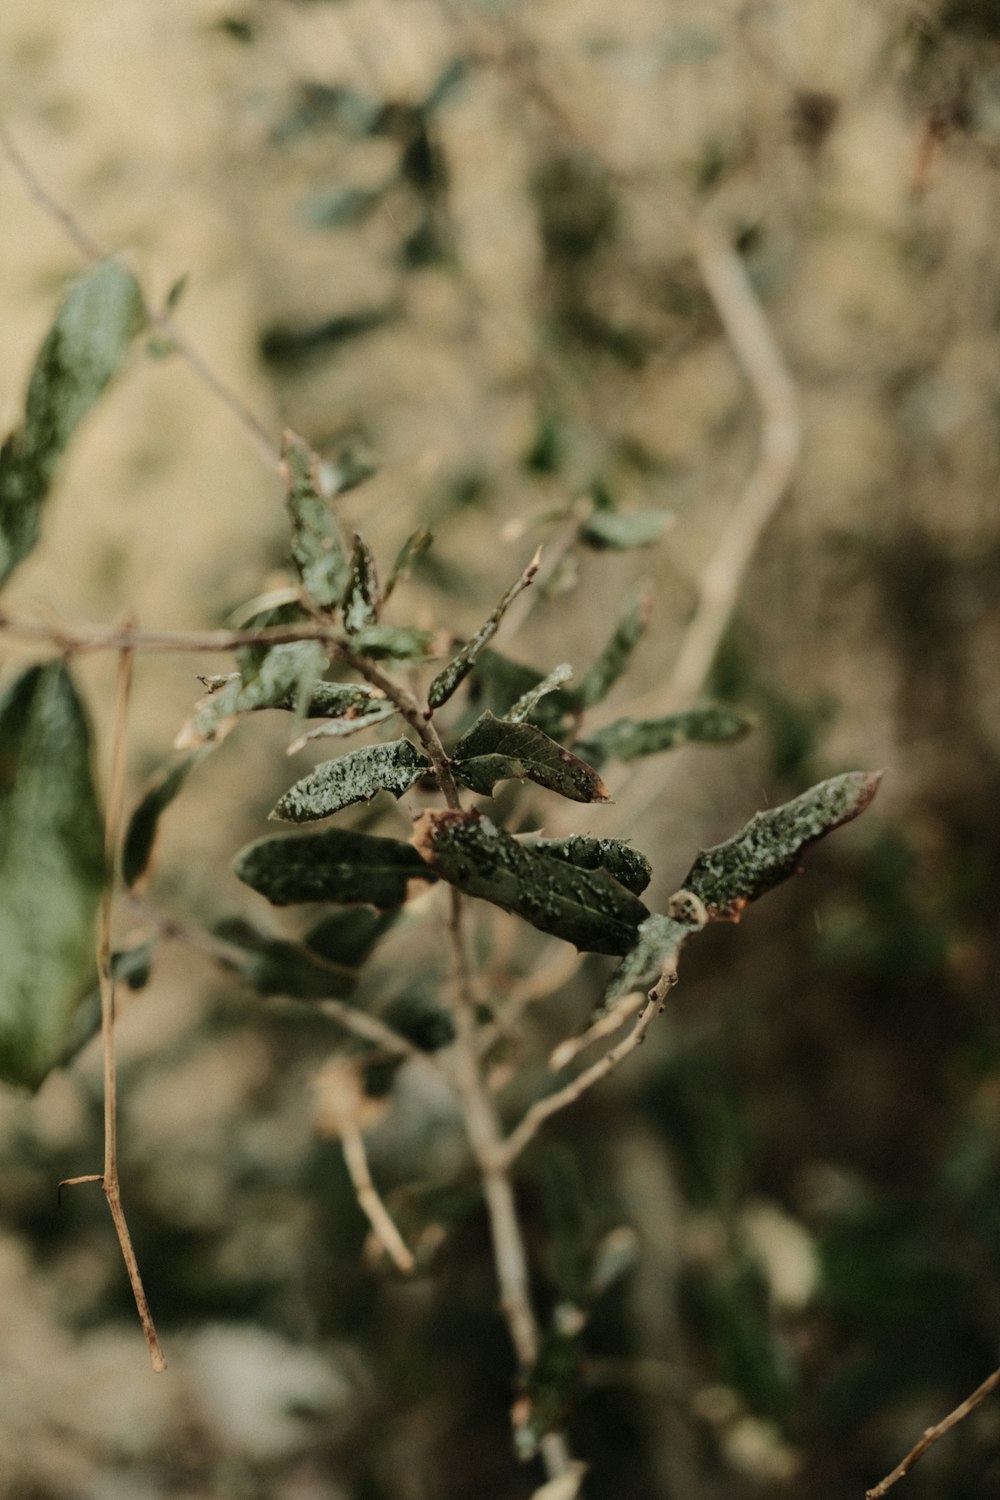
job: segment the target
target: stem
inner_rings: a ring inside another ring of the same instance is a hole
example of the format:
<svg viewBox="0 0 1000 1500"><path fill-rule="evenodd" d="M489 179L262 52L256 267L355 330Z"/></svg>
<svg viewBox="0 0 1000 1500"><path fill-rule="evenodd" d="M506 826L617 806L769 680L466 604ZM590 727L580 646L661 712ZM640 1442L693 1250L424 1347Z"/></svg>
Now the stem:
<svg viewBox="0 0 1000 1500"><path fill-rule="evenodd" d="M341 1129L341 1147L346 1166L360 1206L368 1218L376 1237L397 1268L404 1273L412 1273L416 1261L402 1238L372 1180L361 1131L355 1126L344 1124Z"/></svg>
<svg viewBox="0 0 1000 1500"><path fill-rule="evenodd" d="M940 1422L926 1429L919 1440L890 1474L866 1492L866 1500L880 1500L901 1479L905 1477L913 1466L926 1451L984 1401L1000 1384L1000 1368L992 1373L973 1393Z"/></svg>

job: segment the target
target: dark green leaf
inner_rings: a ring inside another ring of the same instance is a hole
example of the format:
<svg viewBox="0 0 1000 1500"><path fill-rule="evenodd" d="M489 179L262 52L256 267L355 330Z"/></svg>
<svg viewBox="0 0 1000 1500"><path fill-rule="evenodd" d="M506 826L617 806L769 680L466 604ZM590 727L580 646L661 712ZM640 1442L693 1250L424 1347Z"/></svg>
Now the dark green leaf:
<svg viewBox="0 0 1000 1500"><path fill-rule="evenodd" d="M340 602L348 582L349 565L340 531L320 484L318 458L301 438L289 431L284 436L283 459L286 479L287 503L292 523L292 556L305 589L315 603L329 610Z"/></svg>
<svg viewBox="0 0 1000 1500"><path fill-rule="evenodd" d="M451 1013L441 1005L437 998L436 989L428 989L418 985L395 997L386 1008L385 1021L397 1032L404 1036L422 1051L432 1053L449 1046L455 1039L455 1027Z"/></svg>
<svg viewBox="0 0 1000 1500"><path fill-rule="evenodd" d="M577 687L568 691L568 695L579 712L592 707L602 700L625 671L635 647L645 630L649 617L651 601L648 591L644 591L630 604L598 658L584 676Z"/></svg>
<svg viewBox="0 0 1000 1500"><path fill-rule="evenodd" d="M56 662L29 668L9 686L0 703L0 1079L35 1088L59 1060L71 1034L75 1013L90 983L95 967L95 919L104 877L103 828L91 763L91 735L85 712L65 664Z"/></svg>
<svg viewBox="0 0 1000 1500"><path fill-rule="evenodd" d="M560 839L531 838L522 842L529 847L583 869L605 869L623 886L638 896L646 889L652 877L652 869L647 859L630 845L618 840L576 835Z"/></svg>
<svg viewBox="0 0 1000 1500"><path fill-rule="evenodd" d="M428 694L428 703L431 709L436 709L447 701L472 669L478 656L495 634L506 611L517 595L530 585L538 570L540 551L503 597L489 618L438 675L433 679Z"/></svg>
<svg viewBox="0 0 1000 1500"><path fill-rule="evenodd" d="M438 811L423 813L416 821L414 842L418 850L438 874L459 889L515 913L540 930L574 943L581 950L624 955L632 947L639 926L649 914L645 906L604 869L584 870L518 842L478 812Z"/></svg>
<svg viewBox="0 0 1000 1500"><path fill-rule="evenodd" d="M351 907L328 913L309 929L304 940L308 948L327 960L357 970L367 961L377 944L399 918L399 908L378 912L367 908Z"/></svg>
<svg viewBox="0 0 1000 1500"><path fill-rule="evenodd" d="M296 836L277 836L258 840L241 851L233 865L238 878L277 905L316 902L347 904L368 904L383 910L403 904L410 893L411 881L434 881L436 877L412 846L393 839L333 828L321 832Z"/></svg>
<svg viewBox="0 0 1000 1500"><path fill-rule="evenodd" d="M342 618L348 634L352 636L376 623L381 600L375 562L369 546L360 535L356 535L350 570L350 575L342 606Z"/></svg>
<svg viewBox="0 0 1000 1500"><path fill-rule="evenodd" d="M549 674L520 696L504 717L511 723L520 723L530 718L542 698L567 684L572 679L572 669L569 664L563 663L554 668Z"/></svg>
<svg viewBox="0 0 1000 1500"><path fill-rule="evenodd" d="M591 767L565 749L533 724L503 721L486 712L457 744L453 752L453 771L458 780L481 795L490 796L497 781L514 778L526 778L569 799L582 802L609 801L609 793L602 780Z"/></svg>
<svg viewBox="0 0 1000 1500"><path fill-rule="evenodd" d="M167 313L171 313L176 309L185 293L189 280L189 273L185 272L175 279L169 288L164 301L164 308Z"/></svg>
<svg viewBox="0 0 1000 1500"><path fill-rule="evenodd" d="M270 816L290 822L306 822L326 817L354 803L369 800L381 790L390 791L398 798L430 769L430 760L408 739L402 738L395 741L366 747L321 764L290 788L276 805Z"/></svg>
<svg viewBox="0 0 1000 1500"><path fill-rule="evenodd" d="M175 764L158 775L147 790L130 817L122 847L122 877L126 886L133 887L145 873L151 859L160 817L180 792L191 769L206 754L203 748L191 751Z"/></svg>
<svg viewBox="0 0 1000 1500"><path fill-rule="evenodd" d="M430 547L433 541L433 534L424 527L412 533L404 543L398 554L390 572L383 594L383 602L389 598L399 582L407 576L415 560Z"/></svg>
<svg viewBox="0 0 1000 1500"><path fill-rule="evenodd" d="M243 918L228 918L216 925L215 934L235 949L231 965L261 995L285 995L304 1000L348 997L357 985L357 971L345 965L328 961L309 953L299 944L264 933Z"/></svg>
<svg viewBox="0 0 1000 1500"><path fill-rule="evenodd" d="M582 525L580 534L583 541L596 549L628 550L649 547L659 541L667 524L672 519L670 511L647 509L627 513L605 508L596 508Z"/></svg>
<svg viewBox="0 0 1000 1500"><path fill-rule="evenodd" d="M358 652L374 660L384 659L413 660L426 658L432 651L435 639L432 632L413 628L378 624L361 629L352 637L351 644Z"/></svg>
<svg viewBox="0 0 1000 1500"><path fill-rule="evenodd" d="M72 435L121 366L144 319L143 297L135 278L120 264L110 259L94 266L70 289L37 356L28 387L23 425L9 436L0 451L0 582L4 581L35 545L38 537L40 513L60 459Z"/></svg>
<svg viewBox="0 0 1000 1500"><path fill-rule="evenodd" d="M600 766L609 758L625 761L671 749L687 743L727 743L742 739L754 726L753 719L722 706L712 705L639 722L626 718L620 719L596 731L574 745L574 749Z"/></svg>
<svg viewBox="0 0 1000 1500"><path fill-rule="evenodd" d="M738 921L745 906L795 873L802 852L834 829L858 816L870 803L878 788L882 772L849 772L824 781L787 803L755 815L737 835L723 843L700 853L675 900L675 904L689 891L703 904L710 919Z"/></svg>

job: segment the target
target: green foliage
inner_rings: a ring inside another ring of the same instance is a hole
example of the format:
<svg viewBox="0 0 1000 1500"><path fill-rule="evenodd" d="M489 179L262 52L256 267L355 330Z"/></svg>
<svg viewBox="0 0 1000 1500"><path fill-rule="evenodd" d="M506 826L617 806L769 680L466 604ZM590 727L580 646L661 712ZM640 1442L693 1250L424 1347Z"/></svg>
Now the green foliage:
<svg viewBox="0 0 1000 1500"><path fill-rule="evenodd" d="M315 834L264 838L247 846L237 857L233 868L239 878L276 905L312 902L363 903L385 910L401 905L409 897L411 882L433 881L436 877L412 847L397 840L333 828Z"/></svg>
<svg viewBox="0 0 1000 1500"><path fill-rule="evenodd" d="M398 798L430 769L430 762L407 738L387 743L363 748L317 766L311 773L292 786L276 805L271 816L285 821L302 822L324 818L356 802L369 800L381 790L388 790Z"/></svg>
<svg viewBox="0 0 1000 1500"><path fill-rule="evenodd" d="M609 800L610 794L598 774L580 758L564 749L540 729L530 724L499 719L487 711L457 743L453 752L453 772L461 783L483 796L491 796L497 781L513 778L523 778L578 802L601 802Z"/></svg>
<svg viewBox="0 0 1000 1500"><path fill-rule="evenodd" d="M291 432L286 432L283 452L286 480L286 498L292 526L292 557L305 590L319 608L333 608L341 601L350 576L350 566L340 531L322 489L317 458L303 441Z"/></svg>
<svg viewBox="0 0 1000 1500"><path fill-rule="evenodd" d="M575 749L599 766L609 759L617 759L624 762L678 747L688 743L731 743L741 739L753 729L753 719L720 706L712 705L668 715L655 719L638 721L622 718L594 732L576 744Z"/></svg>
<svg viewBox="0 0 1000 1500"><path fill-rule="evenodd" d="M11 683L0 702L0 1075L6 1082L36 1087L62 1056L69 1039L76 1011L94 974L95 920L104 874L102 819L93 777L91 735L85 711L65 664L57 662L29 668Z"/></svg>
<svg viewBox="0 0 1000 1500"><path fill-rule="evenodd" d="M38 354L28 385L23 424L8 437L0 451L0 584L6 579L37 543L41 508L48 495L57 466L72 435L123 364L145 317L142 295L133 275L117 262L109 259L93 267L70 289Z"/></svg>
<svg viewBox="0 0 1000 1500"><path fill-rule="evenodd" d="M160 818L168 806L176 799L183 787L191 770L205 753L203 749L191 751L155 778L134 810L127 826L122 849L122 877L127 886L134 887L146 872L152 856Z"/></svg>
<svg viewBox="0 0 1000 1500"><path fill-rule="evenodd" d="M531 583L538 569L539 558L537 554L523 574L519 577L502 598L491 615L441 672L434 678L428 690L427 700L430 710L436 710L449 699L473 668L477 659L495 634L508 608L519 593Z"/></svg>

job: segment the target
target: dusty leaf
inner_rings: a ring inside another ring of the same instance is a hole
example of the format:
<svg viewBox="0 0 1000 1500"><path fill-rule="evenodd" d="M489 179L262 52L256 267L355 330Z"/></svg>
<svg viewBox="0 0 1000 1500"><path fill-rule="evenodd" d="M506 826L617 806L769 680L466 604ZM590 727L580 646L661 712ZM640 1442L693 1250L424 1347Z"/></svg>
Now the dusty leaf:
<svg viewBox="0 0 1000 1500"><path fill-rule="evenodd" d="M374 624L358 630L351 638L351 646L360 653L372 659L420 660L431 654L435 643L433 632L410 627L400 627L383 624Z"/></svg>
<svg viewBox="0 0 1000 1500"><path fill-rule="evenodd" d="M276 905L316 902L371 905L382 910L401 906L411 893L411 882L434 881L437 877L411 845L389 838L335 828L297 836L275 836L258 840L243 849L233 862L236 876Z"/></svg>
<svg viewBox="0 0 1000 1500"><path fill-rule="evenodd" d="M576 686L568 691L568 696L577 710L585 710L602 701L627 668L632 654L648 623L651 606L651 598L648 590L644 590L630 603L600 655Z"/></svg>
<svg viewBox="0 0 1000 1500"><path fill-rule="evenodd" d="M145 318L142 294L133 275L120 263L109 259L94 266L70 288L37 355L28 386L23 424L8 437L0 452L0 583L28 555L38 539L41 508L49 491L57 465L73 433L121 367Z"/></svg>
<svg viewBox="0 0 1000 1500"><path fill-rule="evenodd" d="M683 944L695 929L691 924L663 914L655 913L648 916L638 927L634 943L613 975L595 1015L602 1016L614 1009L622 997L634 990L647 988L658 978L666 964L674 962Z"/></svg>
<svg viewBox="0 0 1000 1500"><path fill-rule="evenodd" d="M221 739L233 722L245 713L269 709L297 712L303 718L320 718L339 722L345 727L326 731L333 733L350 733L355 726L384 715L384 699L378 690L363 684L331 683L315 679L316 672L325 668L325 653L315 654L316 643L303 642L271 647L255 675L246 680L240 672L204 680L210 695L199 704L195 713L178 735L176 748L192 748Z"/></svg>
<svg viewBox="0 0 1000 1500"><path fill-rule="evenodd" d="M354 803L369 800L381 790L390 791L397 799L430 769L430 762L409 739L402 738L388 743L365 747L321 764L291 787L277 803L270 816L284 821L303 822L324 818Z"/></svg>
<svg viewBox="0 0 1000 1500"><path fill-rule="evenodd" d="M370 548L360 535L355 535L348 582L341 609L345 629L352 636L377 622L381 600L375 560Z"/></svg>
<svg viewBox="0 0 1000 1500"><path fill-rule="evenodd" d="M646 889L652 877L652 869L647 858L630 845L619 840L576 835L560 839L532 838L522 841L529 847L583 869L604 869L626 888L638 896Z"/></svg>
<svg viewBox="0 0 1000 1500"><path fill-rule="evenodd" d="M595 731L574 745L574 749L599 765L610 759L626 761L672 749L688 743L730 743L740 740L754 728L754 719L716 704L646 720L619 719Z"/></svg>
<svg viewBox="0 0 1000 1500"><path fill-rule="evenodd" d="M155 777L132 813L127 826L122 848L122 877L127 887L134 887L145 873L151 860L160 818L165 810L179 794L191 770L207 751L203 748L188 752L184 757Z"/></svg>
<svg viewBox="0 0 1000 1500"><path fill-rule="evenodd" d="M881 772L850 772L825 780L786 804L756 814L736 836L699 854L677 896L690 891L703 905L710 919L738 921L745 906L795 873L802 851L835 829L857 817L873 800L881 779Z"/></svg>
<svg viewBox="0 0 1000 1500"><path fill-rule="evenodd" d="M388 600L398 583L407 576L417 558L430 547L433 541L433 534L424 527L415 531L406 539L393 564L383 592L383 600Z"/></svg>
<svg viewBox="0 0 1000 1500"><path fill-rule="evenodd" d="M436 873L459 889L516 914L540 930L573 942L580 950L625 955L633 945L638 927L649 915L646 907L603 868L585 870L519 842L478 812L427 811L415 821L414 845Z"/></svg>
<svg viewBox="0 0 1000 1500"><path fill-rule="evenodd" d="M464 785L481 795L490 796L497 781L515 778L526 778L571 800L582 802L600 802L609 800L609 793L599 775L584 761L565 749L534 725L498 719L487 711L455 746L452 755L454 776Z"/></svg>
<svg viewBox="0 0 1000 1500"><path fill-rule="evenodd" d="M339 528L321 486L318 458L303 440L288 430L284 436L283 461L286 483L286 499L292 525L292 556L304 588L314 602L322 608L329 609L339 604L349 579L349 562Z"/></svg>
<svg viewBox="0 0 1000 1500"><path fill-rule="evenodd" d="M538 570L540 559L540 551L535 554L529 565L502 598L488 619L432 681L428 694L428 704L431 709L436 709L449 699L474 666L479 655L496 633L505 613L513 601L533 580Z"/></svg>
<svg viewBox="0 0 1000 1500"><path fill-rule="evenodd" d="M75 1014L92 980L95 967L95 919L104 876L103 829L91 764L91 735L85 712L65 664L54 662L29 668L10 684L0 703L0 1079L35 1088L60 1059L71 1036Z"/></svg>
<svg viewBox="0 0 1000 1500"><path fill-rule="evenodd" d="M364 715L331 719L304 732L287 746L287 754L294 754L308 743L320 738L342 738L355 734L379 724L398 714L399 710L391 703L376 701L372 707L372 711Z"/></svg>

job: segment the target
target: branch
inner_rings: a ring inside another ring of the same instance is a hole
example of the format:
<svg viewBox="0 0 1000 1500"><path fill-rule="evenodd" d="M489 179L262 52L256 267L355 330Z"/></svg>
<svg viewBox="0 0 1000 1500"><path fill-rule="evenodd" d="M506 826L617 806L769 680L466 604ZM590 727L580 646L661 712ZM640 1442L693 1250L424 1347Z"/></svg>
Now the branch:
<svg viewBox="0 0 1000 1500"><path fill-rule="evenodd" d="M893 1470L874 1487L866 1491L866 1500L880 1500L900 1479L904 1478L924 1453L948 1432L962 1421L1000 1385L1000 1368L985 1380L974 1392L939 1423L926 1429L921 1438Z"/></svg>
<svg viewBox="0 0 1000 1500"><path fill-rule="evenodd" d="M372 1180L361 1132L356 1126L344 1124L341 1130L341 1145L346 1166L360 1206L368 1218L377 1239L398 1269L405 1273L412 1273L416 1261L402 1238Z"/></svg>

